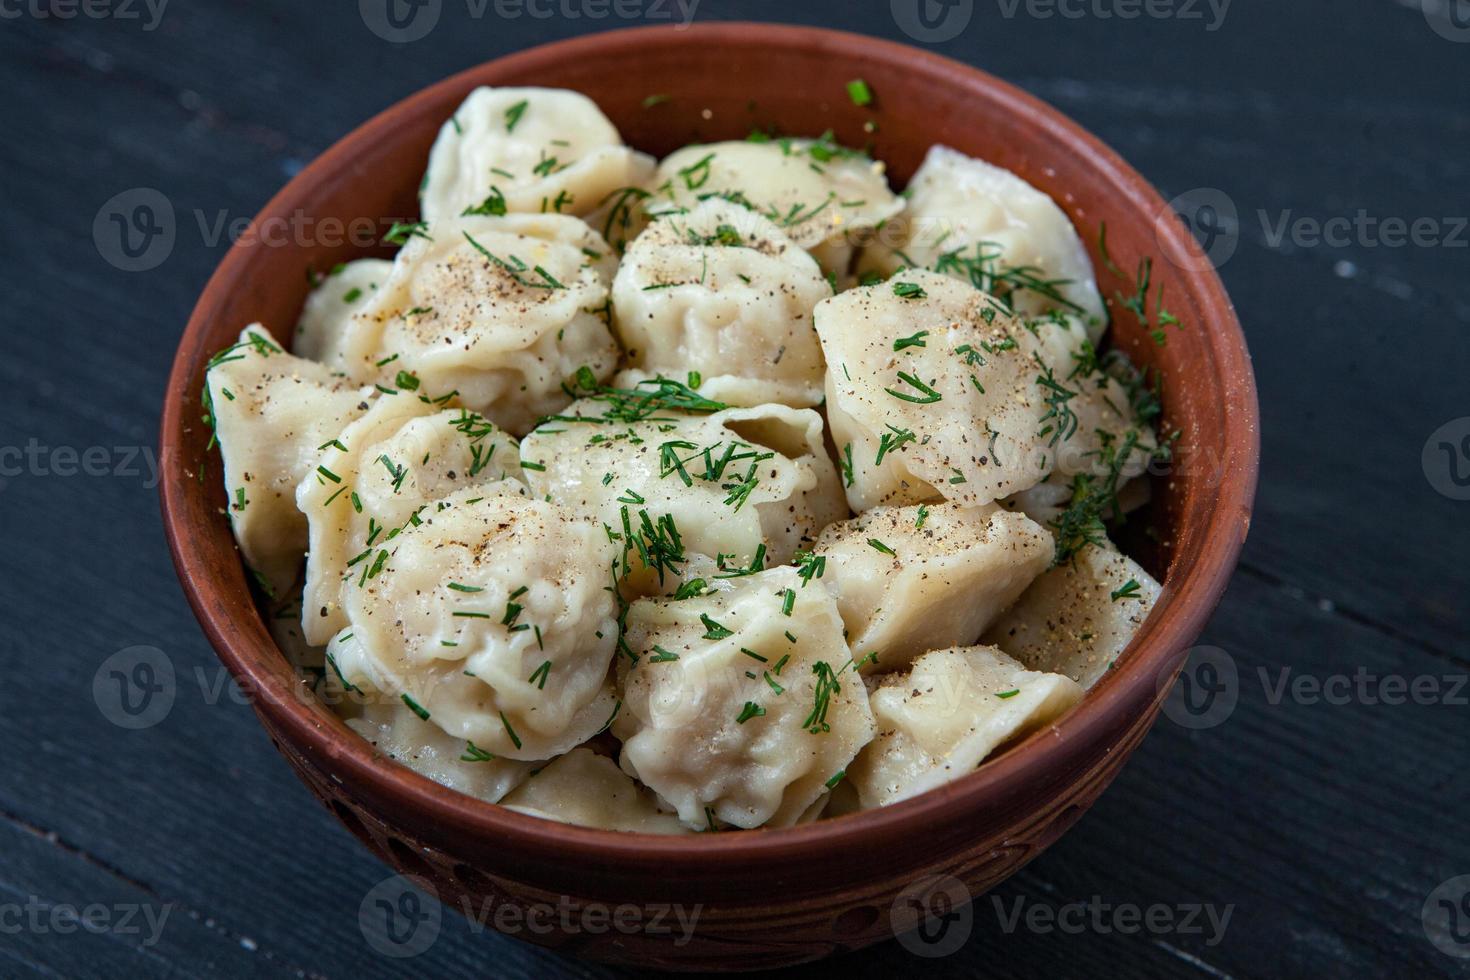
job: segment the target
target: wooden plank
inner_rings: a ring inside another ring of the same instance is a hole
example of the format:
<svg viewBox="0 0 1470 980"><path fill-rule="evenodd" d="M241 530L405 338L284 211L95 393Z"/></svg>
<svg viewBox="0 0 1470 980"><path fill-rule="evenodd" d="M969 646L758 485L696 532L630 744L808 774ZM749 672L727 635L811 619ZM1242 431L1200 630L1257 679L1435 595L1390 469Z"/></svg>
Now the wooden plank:
<svg viewBox="0 0 1470 980"><path fill-rule="evenodd" d="M293 965L259 949L253 939L230 931L212 918L160 896L148 886L111 867L99 863L62 841L7 814L0 818L0 852L6 856L0 871L0 960L4 976L29 975L48 977L272 977L297 970Z"/></svg>

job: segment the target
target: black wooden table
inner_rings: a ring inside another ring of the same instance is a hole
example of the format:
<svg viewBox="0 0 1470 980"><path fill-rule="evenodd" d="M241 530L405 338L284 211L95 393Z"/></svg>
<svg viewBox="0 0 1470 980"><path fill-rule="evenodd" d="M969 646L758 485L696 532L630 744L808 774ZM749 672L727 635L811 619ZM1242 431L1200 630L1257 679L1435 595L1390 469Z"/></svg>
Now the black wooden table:
<svg viewBox="0 0 1470 980"><path fill-rule="evenodd" d="M1264 470L1255 523L1238 576L1202 642L1234 682L1234 711L1161 721L1112 789L1069 836L974 909L960 951L921 961L895 942L815 968L878 977L917 967L935 976L1432 976L1470 972L1470 916L1470 823L1467 553L1470 548L1470 193L1470 7L1455 0L1235 0L954 0L917 19L915 0L838 3L629 0L434 1L443 17L421 41L387 44L354 2L0 1L0 160L5 348L0 357L0 664L0 976L613 976L617 971L566 959L445 917L437 941L416 960L383 960L363 940L357 910L386 873L297 784L230 685L183 602L161 538L153 451L166 367L193 301L241 223L309 159L374 112L446 74L537 42L610 27L680 18L797 20L921 42L1019 83L1097 132L1170 196L1238 215L1216 254L1249 336L1263 403ZM138 659L133 647L157 648L174 669L176 694L166 719L134 731L112 723L105 665ZM132 256L107 243L111 198L154 189L175 212L171 248Z"/></svg>

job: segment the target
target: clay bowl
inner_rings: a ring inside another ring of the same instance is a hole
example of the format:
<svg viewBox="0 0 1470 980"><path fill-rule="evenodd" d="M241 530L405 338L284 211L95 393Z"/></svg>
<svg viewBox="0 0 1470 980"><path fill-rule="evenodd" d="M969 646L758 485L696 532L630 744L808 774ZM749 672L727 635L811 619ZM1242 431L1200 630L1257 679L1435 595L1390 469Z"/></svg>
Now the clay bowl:
<svg viewBox="0 0 1470 980"><path fill-rule="evenodd" d="M324 804L381 859L428 884L453 909L500 906L698 906L694 940L678 946L674 935L575 928L519 932L525 939L595 958L677 968L755 969L798 963L883 940L914 921L910 903L956 895L955 879L976 896L1017 871L1073 825L1117 773L1155 719L1168 686L1225 588L1248 528L1258 463L1257 404L1249 357L1233 308L1211 266L1153 188L1103 144L1048 106L985 73L921 50L850 34L760 23L617 31L534 48L456 75L401 102L344 138L289 183L256 218L262 232L312 219L316 235L265 235L233 246L208 284L182 337L167 391L162 423L162 502L167 535L183 588L209 640L243 687L277 747ZM208 438L198 400L206 360L257 319L287 338L308 290L306 269L324 270L369 251L331 234L364 219L416 216L415 191L438 127L477 85L538 85L579 89L595 99L633 146L660 156L690 142L742 138L754 127L810 136L831 128L842 143L872 146L900 187L937 141L1012 169L1059 201L1091 244L1106 221L1109 252L1127 276L1110 276L1093 245L1103 293L1131 292L1134 267L1147 256L1184 326L1158 348L1128 312L1115 307L1113 342L1162 375L1167 425L1181 429L1177 470L1154 481L1154 502L1146 517L1162 545L1147 559L1165 591L1122 662L1068 716L941 790L887 808L793 829L666 838L589 830L530 818L458 794L379 757L302 688L265 629L221 511L227 501L217 479L196 479ZM866 78L878 100L867 109L852 105L844 85ZM668 92L672 100L645 108L646 96Z"/></svg>

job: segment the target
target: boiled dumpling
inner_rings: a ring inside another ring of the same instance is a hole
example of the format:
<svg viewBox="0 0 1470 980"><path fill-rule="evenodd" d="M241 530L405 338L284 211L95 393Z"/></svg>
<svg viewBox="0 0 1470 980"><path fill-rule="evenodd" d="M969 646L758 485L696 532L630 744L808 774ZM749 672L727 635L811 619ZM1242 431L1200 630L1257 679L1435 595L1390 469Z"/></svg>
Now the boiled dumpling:
<svg viewBox="0 0 1470 980"><path fill-rule="evenodd" d="M1128 386L1101 364L1091 343L1075 318L1051 314L1025 321L1038 364L1036 382L1051 408L1039 431L1054 462L1052 474L1067 477L1086 472L1101 476L1116 462L1121 484L1141 475L1158 448L1157 437L1132 402Z"/></svg>
<svg viewBox="0 0 1470 980"><path fill-rule="evenodd" d="M398 696L412 709L451 735L495 756L525 760L552 758L586 740L606 725L615 707L608 676L617 636L617 610L607 584L614 553L601 527L554 504L525 498L520 484L504 481L460 490L436 502L386 546L383 560L373 557L360 586L355 579L343 595L349 626L331 640L327 656L330 667L352 688Z"/></svg>
<svg viewBox="0 0 1470 980"><path fill-rule="evenodd" d="M263 326L256 323L242 332L238 343L214 357L206 375L209 414L220 445L230 521L246 563L271 597L284 597L295 579L307 544L307 520L296 507L295 487L314 465L322 444L334 437L349 421L366 411L374 393L333 374L324 366L286 353Z"/></svg>
<svg viewBox="0 0 1470 980"><path fill-rule="evenodd" d="M362 259L347 263L329 275L309 294L297 327L292 352L306 359L322 361L338 346L353 316L368 304L379 287L387 282L394 266L391 261L380 259Z"/></svg>
<svg viewBox="0 0 1470 980"><path fill-rule="evenodd" d="M584 747L579 747L547 764L502 801L503 806L518 812L568 824L609 830L680 835L689 832L675 815L660 809L654 795L623 772L613 760Z"/></svg>
<svg viewBox="0 0 1470 980"><path fill-rule="evenodd" d="M810 251L827 272L845 275L853 252L848 236L869 229L903 210L903 203L888 187L883 164L824 138L746 140L687 146L659 163L653 196L641 204L647 214L694 206L698 201L717 196L746 206L770 219L799 246Z"/></svg>
<svg viewBox="0 0 1470 980"><path fill-rule="evenodd" d="M630 366L617 379L621 388L658 375L679 379L700 378L700 394L729 404L752 405L775 402L801 407L816 405L822 398L823 360L812 320L813 307L833 293L816 262L767 219L729 201L709 199L686 213L670 214L654 222L628 249L612 286L614 320Z"/></svg>
<svg viewBox="0 0 1470 980"><path fill-rule="evenodd" d="M304 636L312 644L322 645L348 624L342 601L344 590L362 585L368 572L400 533L420 518L431 503L462 487L520 478L518 442L477 414L463 409L439 409L405 393L381 397L373 407L324 447L316 466L299 485L295 500L309 522L309 546L302 610Z"/></svg>
<svg viewBox="0 0 1470 980"><path fill-rule="evenodd" d="M522 441L522 462L532 493L596 517L625 551L625 572L641 573L650 592L649 572L661 583L681 579L688 554L697 553L716 559L724 571L748 566L759 557L766 564L781 564L811 542L824 525L847 515L837 476L823 443L821 415L812 410L773 405L740 409L704 402L686 388L664 384L612 392L579 401L563 415L547 421ZM703 404L709 414L694 414L671 407Z"/></svg>
<svg viewBox="0 0 1470 980"><path fill-rule="evenodd" d="M848 643L866 672L901 669L924 652L974 643L994 618L1005 609L1051 564L1054 548L1051 534L1028 518L995 508L971 509L947 502L930 505L873 508L853 519L829 526L820 536L814 550L823 559L820 578L835 592L848 634Z"/></svg>
<svg viewBox="0 0 1470 980"><path fill-rule="evenodd" d="M549 212L585 216L615 189L647 182L654 169L653 159L624 145L617 130L592 100L577 92L542 88L480 88L475 90L444 125L432 149L421 193L421 215L431 224L461 216L468 210L489 214Z"/></svg>
<svg viewBox="0 0 1470 980"><path fill-rule="evenodd" d="M1092 687L1121 656L1148 615L1161 592L1158 582L1134 561L1110 547L1090 545L1038 578L1007 613L1001 616L985 634L985 641L1000 647L1032 669L1065 674L1086 688Z"/></svg>
<svg viewBox="0 0 1470 980"><path fill-rule="evenodd" d="M1044 367L1037 357L1040 341L991 297L950 278L922 270L908 270L888 282L849 290L818 305L814 318L827 361L827 410L834 440L842 457L849 501L856 511L880 504L916 503L941 497L977 507L1037 484L1049 473L1054 459L1047 450L1048 396L1036 382Z"/></svg>
<svg viewBox="0 0 1470 980"><path fill-rule="evenodd" d="M623 742L621 766L676 808L681 819L691 828L791 826L809 813L873 734L866 690L851 661L835 601L820 581L805 582L793 567L781 567L741 577L733 590L685 600L649 599L633 602L627 614L627 645L637 660L619 659L623 704L612 730Z"/></svg>
<svg viewBox="0 0 1470 980"><path fill-rule="evenodd" d="M583 366L601 380L611 376L619 354L606 320L609 286L615 261L605 243L581 221L565 215L519 215L447 219L412 237L397 256L391 277L351 319L339 342L326 352L326 362L350 375L388 387L444 399L453 392L461 403L515 434L527 431L536 419L568 404L563 384Z"/></svg>
<svg viewBox="0 0 1470 980"><path fill-rule="evenodd" d="M344 718L348 727L377 748L385 757L451 789L490 803L500 802L505 795L525 781L540 763L500 758L471 747L464 741L450 736L431 721L426 721L399 698L386 699L381 695L365 696L344 691L339 683L322 693ZM329 672L326 679L335 680L334 675Z"/></svg>
<svg viewBox="0 0 1470 980"><path fill-rule="evenodd" d="M1123 481L1142 472L1158 444L1132 405L1125 384L1100 368L1084 331L1068 318L1052 316L1023 321L1008 315L994 298L957 281L925 270L906 270L887 282L851 290L817 306L815 319L828 362L828 416L842 459L850 503L858 511L878 504L914 503L943 497L974 506L1025 492L1056 473L1059 484L1079 472L1106 475L1114 463ZM1056 502L1044 496L1035 501L1039 510Z"/></svg>
<svg viewBox="0 0 1470 980"><path fill-rule="evenodd" d="M1022 513L1038 524L1049 527L1063 514L1073 496L1072 479L1054 471L1046 479L1030 488L1015 493L999 501L999 505L1014 512Z"/></svg>
<svg viewBox="0 0 1470 980"><path fill-rule="evenodd" d="M909 202L902 217L886 225L861 257L859 270L886 276L908 266L932 269L954 276L1006 301L1017 313L1030 316L1053 310L1079 317L1095 343L1106 325L1106 314L1088 255L1069 219L1053 200L1014 173L940 145L933 146L905 192Z"/></svg>
<svg viewBox="0 0 1470 980"><path fill-rule="evenodd" d="M1083 690L1066 676L1032 672L994 647L981 646L934 651L916 659L907 672L882 676L870 699L878 734L847 770L847 779L856 790L863 809L886 805L916 796L974 771L994 750L1052 722L1080 699Z"/></svg>

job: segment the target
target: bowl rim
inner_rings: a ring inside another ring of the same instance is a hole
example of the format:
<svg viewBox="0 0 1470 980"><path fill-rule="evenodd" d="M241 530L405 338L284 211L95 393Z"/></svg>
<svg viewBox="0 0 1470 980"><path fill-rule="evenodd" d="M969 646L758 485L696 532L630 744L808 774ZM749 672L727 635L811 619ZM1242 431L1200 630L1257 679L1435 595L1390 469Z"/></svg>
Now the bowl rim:
<svg viewBox="0 0 1470 980"><path fill-rule="evenodd" d="M245 654L249 641L208 594L213 588L207 563L193 548L182 517L196 481L165 476L160 484L163 524L182 589L213 649L242 686L254 693L253 707L305 754L333 767L332 776L368 789L375 798L407 801L438 826L491 840L520 857L667 873L716 874L759 862L833 859L905 839L920 825L937 825L974 809L986 797L1019 791L1027 780L1064 756L1070 745L1098 740L1143 698L1155 706L1228 585L1249 524L1259 465L1258 402L1245 338L1220 278L1182 222L1155 222L1161 250L1188 260L1180 275L1192 279L1208 322L1199 324L1220 377L1239 392L1242 411L1228 413L1222 445L1235 467L1218 488L1218 498L1193 553L1176 555L1163 593L1110 682L1095 688L1063 717L964 777L911 799L818 823L735 833L668 836L586 828L533 817L452 790L383 757L349 730L322 725L293 687ZM1162 215L1168 206L1153 186L1104 143L1053 107L981 69L913 46L844 31L764 22L731 21L636 27L590 34L527 48L462 71L417 91L359 125L327 149L269 200L254 221L277 212L296 182L339 169L363 146L449 89L460 88L491 68L525 70L592 51L635 53L643 43L672 35L710 45L746 40L757 29L762 46L786 52L819 48L863 61L894 61L962 76L1057 139L1083 150L1130 191L1121 209ZM247 264L249 250L235 244L219 264L199 298L176 350L160 423L161 459L180 459L188 387L216 298Z"/></svg>

